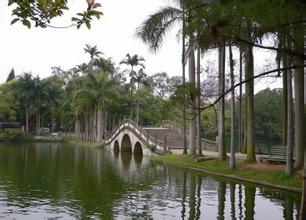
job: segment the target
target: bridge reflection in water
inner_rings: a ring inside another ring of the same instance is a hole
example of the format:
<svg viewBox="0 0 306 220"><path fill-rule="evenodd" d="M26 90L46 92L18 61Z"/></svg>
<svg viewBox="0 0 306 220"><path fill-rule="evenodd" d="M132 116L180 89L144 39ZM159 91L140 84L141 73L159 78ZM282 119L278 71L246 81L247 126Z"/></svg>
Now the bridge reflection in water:
<svg viewBox="0 0 306 220"><path fill-rule="evenodd" d="M293 193L283 192L255 186L250 184L244 184L202 175L184 170L165 166L151 162L149 157L135 154L130 152L109 151L63 144L44 144L25 144L18 146L0 145L0 218L33 219L51 218L84 219L127 219L228 219L298 219L298 210L300 202L300 195Z"/></svg>

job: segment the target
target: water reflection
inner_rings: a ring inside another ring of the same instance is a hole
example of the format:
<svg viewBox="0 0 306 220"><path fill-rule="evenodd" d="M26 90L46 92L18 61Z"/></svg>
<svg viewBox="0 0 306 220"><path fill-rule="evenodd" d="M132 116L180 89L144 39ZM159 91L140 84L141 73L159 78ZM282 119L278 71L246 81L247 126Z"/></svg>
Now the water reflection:
<svg viewBox="0 0 306 220"><path fill-rule="evenodd" d="M292 219L298 219L298 206L300 198L298 194L275 191L264 188L258 188L253 185L237 183L200 175L183 170L152 163L148 157L129 153L111 152L95 149L64 144L44 144L0 145L0 218L21 219L61 218L68 219L124 219L128 218L143 219Z"/></svg>

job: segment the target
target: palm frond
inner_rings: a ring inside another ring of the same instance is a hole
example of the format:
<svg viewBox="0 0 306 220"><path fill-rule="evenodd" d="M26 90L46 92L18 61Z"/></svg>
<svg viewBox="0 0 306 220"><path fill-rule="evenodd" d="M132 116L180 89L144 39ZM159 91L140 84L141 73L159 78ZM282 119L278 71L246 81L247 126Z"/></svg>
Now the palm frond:
<svg viewBox="0 0 306 220"><path fill-rule="evenodd" d="M168 31L178 22L182 21L183 17L183 13L180 9L172 7L167 7L161 9L154 14L150 15L148 19L147 19L137 28L136 33L136 37L140 38L144 43L148 44L151 50L156 51L161 47L164 38L167 32Z"/></svg>

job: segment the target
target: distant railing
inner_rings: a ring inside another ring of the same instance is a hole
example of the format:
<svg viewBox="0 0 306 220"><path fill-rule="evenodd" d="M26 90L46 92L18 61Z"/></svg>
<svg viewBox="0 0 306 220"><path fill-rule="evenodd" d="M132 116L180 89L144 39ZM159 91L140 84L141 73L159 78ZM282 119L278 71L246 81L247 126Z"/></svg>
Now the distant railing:
<svg viewBox="0 0 306 220"><path fill-rule="evenodd" d="M184 132L183 130L183 127L179 124L170 120L164 120L156 125L157 127L166 128L173 130L176 130L182 137ZM201 143L203 147L203 149L211 150L216 151L218 150L217 145L217 141L214 141L203 138L201 138ZM188 139L189 133L189 129L186 128L186 135Z"/></svg>

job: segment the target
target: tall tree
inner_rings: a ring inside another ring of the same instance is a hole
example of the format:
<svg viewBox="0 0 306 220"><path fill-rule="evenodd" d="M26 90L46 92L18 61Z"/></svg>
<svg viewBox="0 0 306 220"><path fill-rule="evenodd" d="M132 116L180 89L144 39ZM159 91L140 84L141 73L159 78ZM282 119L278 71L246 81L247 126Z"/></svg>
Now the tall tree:
<svg viewBox="0 0 306 220"><path fill-rule="evenodd" d="M250 45L246 45L245 52L245 78L250 81L248 81L245 86L246 90L247 113L247 134L246 132L247 139L246 144L247 156L246 160L249 162L253 162L256 161L255 153L254 130L254 81L252 80L254 76L254 64L253 47Z"/></svg>
<svg viewBox="0 0 306 220"><path fill-rule="evenodd" d="M193 35L190 35L189 44L189 50L188 57L189 77L189 81L188 83L190 87L189 96L189 113L188 117L189 121L189 154L192 155L196 155L196 111L195 113L196 105L196 94L193 90L195 87L195 56L194 47L193 43L194 39Z"/></svg>
<svg viewBox="0 0 306 220"><path fill-rule="evenodd" d="M291 174L293 170L293 137L294 139L293 132L293 128L294 124L293 117L293 107L292 88L292 74L293 73L289 72L287 74L287 90L288 88L287 99L288 104L287 106L288 110L286 111L288 112L287 119L287 153L286 170L286 174L291 175Z"/></svg>
<svg viewBox="0 0 306 220"><path fill-rule="evenodd" d="M155 51L160 48L164 38L168 30L173 27L177 23L183 22L183 39L182 69L183 77L183 84L185 84L185 67L186 61L185 59L188 55L189 65L189 83L191 87L195 88L195 76L194 45L194 40L193 33L187 33L184 27L186 22L191 22L193 19L193 10L185 10L185 1L180 1L180 5L183 10L179 8L171 7L166 7L161 9L154 14L150 15L149 18L144 21L137 31L137 36L147 43L152 50ZM185 118L185 107L183 107L183 129L184 149L183 153L186 154L187 152L187 145L185 127L185 120L187 117L191 119L189 125L189 146L191 154L195 154L195 134L196 136L195 127L195 97L192 93L189 100L190 105L189 108L189 115ZM188 54L186 54L185 47L185 37L187 37L189 41L189 48Z"/></svg>
<svg viewBox="0 0 306 220"><path fill-rule="evenodd" d="M19 88L20 92L19 93L24 103L25 109L25 124L26 132L29 132L29 109L32 103L33 103L34 95L33 88L34 90L34 85L32 77L33 76L29 73L25 73L19 77L19 84L20 82Z"/></svg>
<svg viewBox="0 0 306 220"><path fill-rule="evenodd" d="M147 75L145 73L143 68L142 68L136 72L135 71L131 72L130 78L131 76L131 81L136 83L137 84L137 88L136 92L139 92L141 83L142 84L146 84L147 80L146 82ZM136 121L137 125L139 121L139 96L138 98L136 93Z"/></svg>
<svg viewBox="0 0 306 220"><path fill-rule="evenodd" d="M94 59L94 58L98 57L97 58L102 54L101 50L100 52L95 44L95 46L92 46L88 44L86 44L84 50L86 54L87 52L90 56L89 68L91 73L93 71Z"/></svg>
<svg viewBox="0 0 306 220"><path fill-rule="evenodd" d="M202 146L201 125L201 115L200 111L201 103L201 75L201 49L199 48L197 48L197 119L196 117L197 123L196 121L197 129L197 140L198 154L196 154L200 157L203 156L202 150Z"/></svg>
<svg viewBox="0 0 306 220"><path fill-rule="evenodd" d="M145 68L144 62L145 60L144 58L136 54L132 56L128 53L126 56L126 58L121 61L120 64L124 64L130 66L131 68L129 73L130 79L130 96L131 100L130 115L131 119L133 119L133 107L133 92L134 82L133 75L137 75L134 69L134 68L139 66L143 68Z"/></svg>
<svg viewBox="0 0 306 220"><path fill-rule="evenodd" d="M235 92L234 88L231 92L231 145L230 164L230 168L234 169L235 167ZM230 75L231 87L234 87L234 63L232 50L232 46L229 46L230 67Z"/></svg>
<svg viewBox="0 0 306 220"><path fill-rule="evenodd" d="M225 160L226 158L225 137L224 129L225 113L225 105L224 107L225 102L223 94L224 94L225 90L225 46L223 45L218 48L218 71L219 77L218 81L219 85L219 96L223 96L222 97L219 102L218 117L218 146L219 160Z"/></svg>

